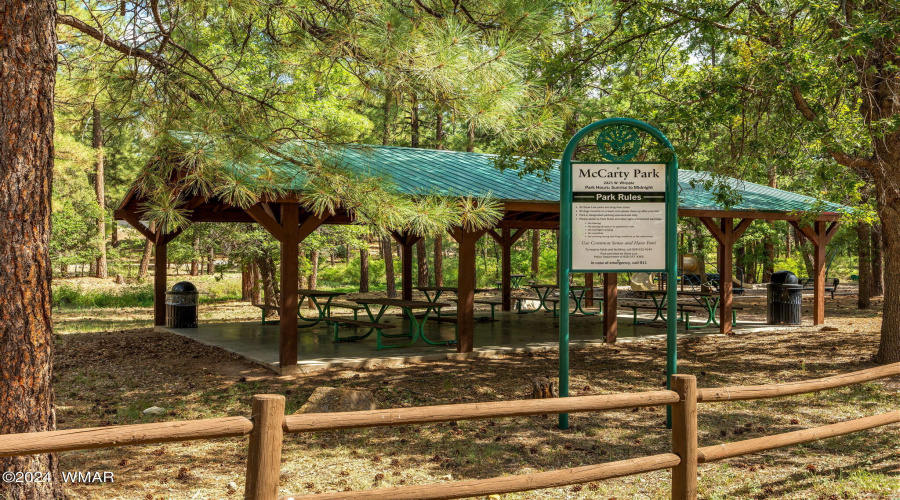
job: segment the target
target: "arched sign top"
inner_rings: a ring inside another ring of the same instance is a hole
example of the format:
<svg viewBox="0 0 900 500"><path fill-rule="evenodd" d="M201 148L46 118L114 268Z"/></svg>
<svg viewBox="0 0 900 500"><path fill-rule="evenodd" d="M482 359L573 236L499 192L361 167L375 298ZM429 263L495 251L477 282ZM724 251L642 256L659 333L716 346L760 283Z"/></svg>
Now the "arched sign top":
<svg viewBox="0 0 900 500"><path fill-rule="evenodd" d="M666 136L660 131L646 122L629 118L620 118L616 117L597 121L580 129L570 140L567 145L562 159L564 163L570 161L578 144L585 136L598 129L602 129L596 141L597 149L603 158L612 162L626 162L632 159L640 150L642 145L640 137L634 130L636 129L647 133L668 150L673 151L673 159L675 158L674 149Z"/></svg>

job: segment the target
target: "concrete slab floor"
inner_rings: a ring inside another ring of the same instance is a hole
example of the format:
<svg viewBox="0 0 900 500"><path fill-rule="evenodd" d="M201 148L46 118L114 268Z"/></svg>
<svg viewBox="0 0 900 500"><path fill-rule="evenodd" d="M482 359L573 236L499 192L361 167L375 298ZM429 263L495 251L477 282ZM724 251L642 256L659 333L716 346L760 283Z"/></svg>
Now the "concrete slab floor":
<svg viewBox="0 0 900 500"><path fill-rule="evenodd" d="M314 327L298 329L298 365L283 370L279 363L279 325L262 325L257 322L202 324L193 329L157 327L158 329L187 337L204 344L218 347L266 367L280 374L304 373L334 368L361 368L395 366L409 363L442 359L482 357L515 352L557 350L559 339L558 319L545 312L518 314L514 312L502 313L498 311L494 321L482 314L476 314L474 338L475 350L470 353L457 353L454 346L433 346L420 341L408 347L376 350L374 334L363 341L333 343L331 328L323 323ZM604 343L601 316L571 315L570 320L570 345L573 347ZM665 338L665 323L658 321L649 325L632 325L632 315L619 314L618 342ZM431 321L426 322L426 334L430 340L450 340L454 338L454 324ZM762 323L740 323L735 329L736 334L778 328ZM686 333L680 322L678 337L718 334L718 327L712 326ZM408 328L408 321L397 316L385 315L386 322L398 325L398 330ZM356 332L348 328L341 328L341 336L366 333L364 328ZM384 339L384 344L390 344L392 339Z"/></svg>

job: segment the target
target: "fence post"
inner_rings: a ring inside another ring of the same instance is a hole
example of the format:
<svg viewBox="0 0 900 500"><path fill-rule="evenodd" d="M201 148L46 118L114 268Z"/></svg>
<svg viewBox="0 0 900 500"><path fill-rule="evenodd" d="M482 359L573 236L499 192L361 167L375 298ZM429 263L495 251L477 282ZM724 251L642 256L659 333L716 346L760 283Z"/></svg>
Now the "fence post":
<svg viewBox="0 0 900 500"><path fill-rule="evenodd" d="M697 402L698 395L695 375L673 375L672 380L672 389L681 396L681 401L673 405L672 422L672 446L673 452L681 457L681 463L672 469L672 492L671 499L676 500L693 500L697 499L698 457Z"/></svg>
<svg viewBox="0 0 900 500"><path fill-rule="evenodd" d="M252 396L252 414L253 428L250 434L245 489L245 500L276 500L278 492L283 438L283 427L285 404L285 396L268 394Z"/></svg>

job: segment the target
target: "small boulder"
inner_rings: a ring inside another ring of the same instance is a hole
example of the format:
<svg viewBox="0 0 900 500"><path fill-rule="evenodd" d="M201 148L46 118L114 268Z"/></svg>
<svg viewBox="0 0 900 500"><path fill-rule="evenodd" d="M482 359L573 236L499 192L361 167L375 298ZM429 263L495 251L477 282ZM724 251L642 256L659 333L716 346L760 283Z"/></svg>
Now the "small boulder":
<svg viewBox="0 0 900 500"><path fill-rule="evenodd" d="M164 415L168 412L164 408L156 406L153 406L146 409L141 412L145 415Z"/></svg>
<svg viewBox="0 0 900 500"><path fill-rule="evenodd" d="M313 392L308 401L294 414L317 413L326 413L371 410L377 409L377 402L372 392L368 390L361 390L326 387L319 387Z"/></svg>

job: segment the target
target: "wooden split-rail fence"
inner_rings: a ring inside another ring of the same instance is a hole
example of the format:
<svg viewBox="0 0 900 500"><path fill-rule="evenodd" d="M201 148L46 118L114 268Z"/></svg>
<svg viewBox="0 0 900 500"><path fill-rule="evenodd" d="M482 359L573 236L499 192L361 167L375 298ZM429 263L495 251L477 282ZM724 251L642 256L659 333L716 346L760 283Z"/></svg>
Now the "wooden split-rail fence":
<svg viewBox="0 0 900 500"><path fill-rule="evenodd" d="M674 375L671 390L534 400L461 404L325 414L284 415L285 399L282 395L257 395L252 398L252 418L233 417L32 433L0 435L0 457L133 445L232 437L250 435L244 498L256 500L278 499L283 433L299 433L521 416L601 411L672 405L672 451L668 453L561 470L493 478L348 492L283 496L281 500L405 500L450 499L508 493L578 484L666 469L672 469L671 493L674 499L695 499L697 495L698 465L725 459L828 438L900 422L900 410L803 430L705 447L698 446L697 404L744 400L754 400L816 392L900 375L900 362L866 370L807 381L770 385L697 389L695 376Z"/></svg>

